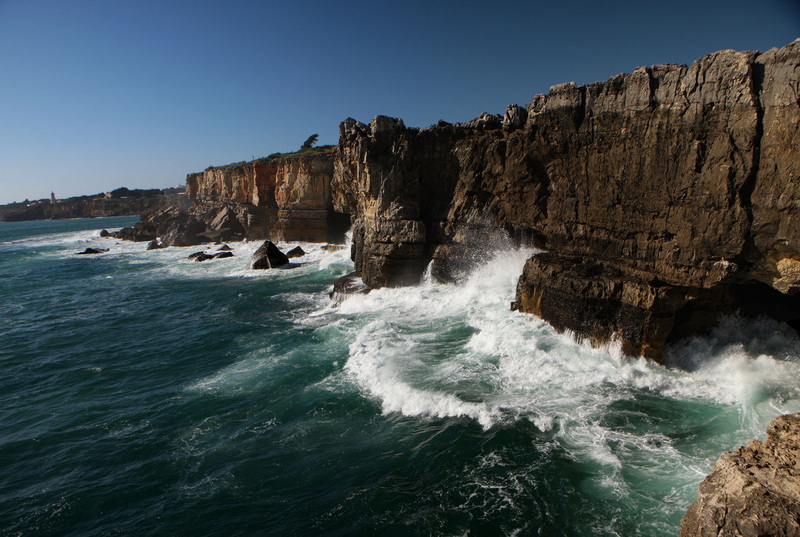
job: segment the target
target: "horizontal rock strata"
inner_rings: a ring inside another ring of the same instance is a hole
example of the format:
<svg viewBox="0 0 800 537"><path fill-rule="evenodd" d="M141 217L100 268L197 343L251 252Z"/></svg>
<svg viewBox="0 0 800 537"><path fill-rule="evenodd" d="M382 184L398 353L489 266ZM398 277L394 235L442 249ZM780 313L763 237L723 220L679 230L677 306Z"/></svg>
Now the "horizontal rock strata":
<svg viewBox="0 0 800 537"><path fill-rule="evenodd" d="M187 175L187 194L199 209L213 215L225 208L238 220L248 238L281 241L341 242L350 218L333 211L330 187L333 170L333 147L323 147L292 154L279 155L220 167L211 167L202 172Z"/></svg>
<svg viewBox="0 0 800 537"><path fill-rule="evenodd" d="M795 536L800 535L800 414L791 414L776 418L770 424L765 442L753 440L739 450L724 453L716 463L712 472L699 486L698 497L681 521L680 537L718 537Z"/></svg>
<svg viewBox="0 0 800 537"><path fill-rule="evenodd" d="M503 116L484 114L470 122L451 125L444 122L426 129L407 128L401 120L379 116L368 125L349 119L340 125L340 146L333 181L334 208L353 215L353 259L365 283L372 288L417 283L429 261L439 279L453 280L505 236L549 251L528 261L518 287L516 303L521 310L542 316L557 327L597 341L619 338L626 352L659 358L666 342L712 325L721 314L736 311L767 314L795 323L800 319L800 304L793 299L800 285L800 186L798 148L800 144L800 41L765 53L722 51L705 56L691 65L655 65L590 85L560 84L523 107L511 105Z"/></svg>

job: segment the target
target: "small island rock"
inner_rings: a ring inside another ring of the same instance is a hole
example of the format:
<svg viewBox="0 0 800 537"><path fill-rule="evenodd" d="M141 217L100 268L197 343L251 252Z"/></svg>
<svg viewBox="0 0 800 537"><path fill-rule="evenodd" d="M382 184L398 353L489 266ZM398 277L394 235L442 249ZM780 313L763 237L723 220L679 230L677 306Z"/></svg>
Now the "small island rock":
<svg viewBox="0 0 800 537"><path fill-rule="evenodd" d="M108 252L108 249L107 249L86 248L83 252L78 252L77 255L83 255L98 254L106 252Z"/></svg>
<svg viewBox="0 0 800 537"><path fill-rule="evenodd" d="M287 256L277 248L275 244L268 240L263 243L254 253L249 266L250 269L267 269L279 267L288 264L289 260Z"/></svg>
<svg viewBox="0 0 800 537"><path fill-rule="evenodd" d="M291 250L286 254L287 258L295 258L304 256L306 253L299 245Z"/></svg>

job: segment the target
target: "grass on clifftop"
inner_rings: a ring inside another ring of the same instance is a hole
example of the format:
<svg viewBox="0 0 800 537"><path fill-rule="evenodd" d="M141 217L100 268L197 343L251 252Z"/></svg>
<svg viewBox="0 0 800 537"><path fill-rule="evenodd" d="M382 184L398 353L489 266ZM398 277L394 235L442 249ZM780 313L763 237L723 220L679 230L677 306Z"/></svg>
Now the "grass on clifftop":
<svg viewBox="0 0 800 537"><path fill-rule="evenodd" d="M313 147L289 153L274 153L265 157L261 157L251 161L243 161L217 166L209 166L206 170L222 170L240 167L250 164L257 164L266 162L272 160L284 160L307 156L319 156L332 154L338 146L334 145L324 145L326 146Z"/></svg>

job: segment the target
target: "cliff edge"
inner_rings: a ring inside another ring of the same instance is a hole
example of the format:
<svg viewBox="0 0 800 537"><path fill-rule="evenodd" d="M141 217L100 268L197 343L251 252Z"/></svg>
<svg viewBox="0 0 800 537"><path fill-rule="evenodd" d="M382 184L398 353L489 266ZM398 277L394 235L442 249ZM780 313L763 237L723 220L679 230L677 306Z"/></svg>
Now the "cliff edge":
<svg viewBox="0 0 800 537"><path fill-rule="evenodd" d="M209 168L202 172L188 174L186 181L187 194L196 206L195 212L204 215L201 219L211 223L224 210L229 211L232 218L236 218L250 239L268 239L279 241L342 242L344 233L349 226L349 218L333 211L330 187L333 171L334 146L323 146L289 154L276 154L262 159Z"/></svg>
<svg viewBox="0 0 800 537"><path fill-rule="evenodd" d="M790 537L800 535L800 414L791 414L776 418L769 425L765 442L753 440L739 450L724 453L715 465L713 471L699 486L698 497L681 521L680 537L744 537L769 535Z"/></svg>
<svg viewBox="0 0 800 537"><path fill-rule="evenodd" d="M800 39L786 46L763 53L726 50L705 56L690 65L654 65L583 87L570 83L553 86L548 94L538 95L526 106L510 105L503 116L484 114L468 123L443 123L424 129L407 128L400 119L378 116L368 125L349 119L340 124L340 148L336 157L332 188L334 208L353 215L353 260L369 287L416 284L428 263L439 280L453 280L503 236L547 251L528 260L517 288L516 307L597 343L619 338L626 353L659 359L665 343L712 326L721 315L736 311L767 315L800 326L800 100Z"/></svg>

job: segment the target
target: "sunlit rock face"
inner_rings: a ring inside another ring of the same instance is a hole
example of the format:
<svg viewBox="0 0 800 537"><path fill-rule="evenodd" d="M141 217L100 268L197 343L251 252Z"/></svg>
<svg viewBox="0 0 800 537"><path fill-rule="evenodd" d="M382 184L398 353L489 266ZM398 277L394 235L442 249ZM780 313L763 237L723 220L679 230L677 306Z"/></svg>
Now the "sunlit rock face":
<svg viewBox="0 0 800 537"><path fill-rule="evenodd" d="M297 241L328 242L340 241L349 222L348 218L333 211L330 187L333 171L334 146L295 154L281 155L219 167L211 167L202 172L187 175L187 194L195 203L200 211L207 210L212 220L223 206L233 211L251 239L270 239L276 241Z"/></svg>
<svg viewBox="0 0 800 537"><path fill-rule="evenodd" d="M707 55L690 65L655 65L590 85L560 84L523 107L511 105L503 116L484 114L470 122L451 125L443 122L425 129L406 128L402 120L378 116L368 125L349 119L340 125L340 150L336 157L332 193L335 209L353 215L353 257L365 283L372 287L416 284L429 262L436 277L450 281L502 241L534 245L550 253L529 260L519 282L515 306L597 342L620 339L626 353L659 358L666 342L710 327L722 313L764 313L789 322L800 321L800 304L793 299L800 285L800 181L798 177L800 40L762 54L728 50Z"/></svg>
<svg viewBox="0 0 800 537"><path fill-rule="evenodd" d="M716 463L712 472L699 486L699 495L681 521L680 537L725 536L787 536L800 535L800 470L800 413L777 417L770 423L765 441L752 440L738 450L724 453Z"/></svg>

